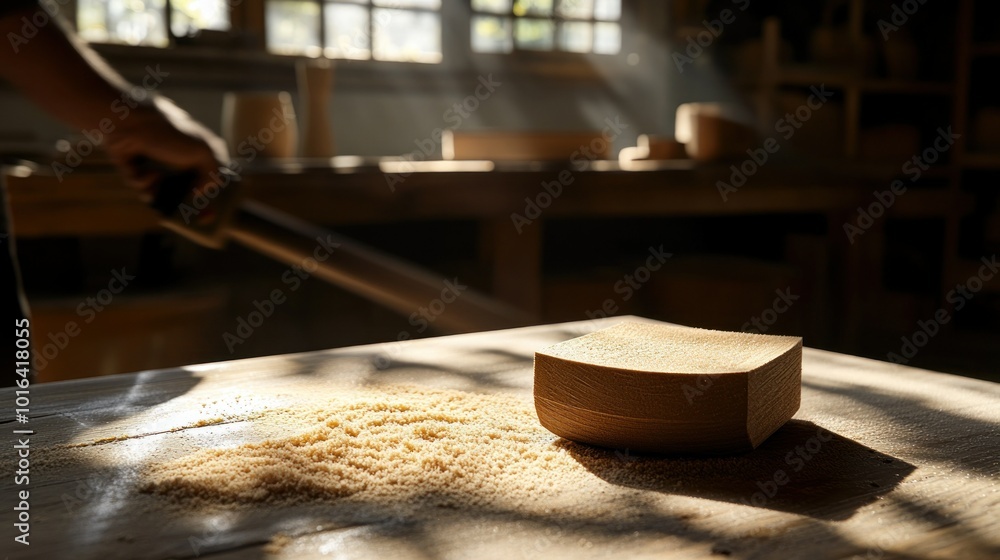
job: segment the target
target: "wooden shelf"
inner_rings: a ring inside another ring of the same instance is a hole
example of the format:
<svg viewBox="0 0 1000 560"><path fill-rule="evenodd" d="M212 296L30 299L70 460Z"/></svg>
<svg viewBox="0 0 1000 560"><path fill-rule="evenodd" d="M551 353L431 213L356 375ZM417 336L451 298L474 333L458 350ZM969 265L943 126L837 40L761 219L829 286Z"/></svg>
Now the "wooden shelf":
<svg viewBox="0 0 1000 560"><path fill-rule="evenodd" d="M823 84L831 87L842 88L857 82L856 78L850 71L819 68L804 65L802 66L789 66L778 68L775 80L778 85L817 86Z"/></svg>
<svg viewBox="0 0 1000 560"><path fill-rule="evenodd" d="M762 61L759 76L756 80L741 79L739 86L755 94L753 100L764 124L780 118L776 97L780 89L824 87L837 91L836 100L842 104L843 150L836 151L845 155L844 168L866 167L874 170L882 162L868 162L858 158L865 105L907 101L919 111L920 103L933 105L936 112L950 109L951 116L939 125L969 123L969 104L973 67L972 61L975 56L1000 56L1000 41L971 42L974 24L974 3L970 0L955 2L957 15L954 38L954 75L946 80L908 80L865 76L861 66L835 66L816 63L782 63L780 57L782 42L781 21L774 17L764 19L762 30ZM991 169L1000 171L1000 153L977 153L966 155L966 137L956 142L950 158L924 172L921 176L932 180L911 189L893 205L891 215L900 218L939 218L944 222L943 241L943 278L962 277L966 266L957 257L962 219L975 209L976 196L962 191L963 169ZM865 0L849 0L847 34L855 40L864 39ZM902 161L884 163L889 167L882 190L899 177L908 188L913 185L901 167ZM858 341L860 331L845 333L844 340L849 345ZM866 313L855 307L847 312L859 318ZM872 285L879 286L880 279L874 279ZM1000 281L994 289L1000 290Z"/></svg>
<svg viewBox="0 0 1000 560"><path fill-rule="evenodd" d="M946 286L950 289L956 285L963 284L973 277L978 275L980 269L983 265L983 261L962 259L956 262L953 268L947 276L947 282ZM983 287L979 293L988 293L993 294L1000 293L1000 282L992 281L987 281L982 283Z"/></svg>
<svg viewBox="0 0 1000 560"><path fill-rule="evenodd" d="M908 94L919 95L946 95L951 96L954 92L954 88L953 84L946 82L900 80L883 80L872 79L860 81L859 87L863 92L876 93Z"/></svg>
<svg viewBox="0 0 1000 560"><path fill-rule="evenodd" d="M965 154L962 160L962 167L969 169L994 170L1000 170L1000 152L996 153L969 153Z"/></svg>
<svg viewBox="0 0 1000 560"><path fill-rule="evenodd" d="M983 43L973 44L971 48L971 54L974 56L984 56L982 57L1000 56L1000 42L981 42Z"/></svg>
<svg viewBox="0 0 1000 560"><path fill-rule="evenodd" d="M900 218L946 218L955 205L965 210L971 209L973 202L966 197L961 197L956 200L949 191L941 189L909 190L901 196L897 197L896 202L890 210L891 215Z"/></svg>
<svg viewBox="0 0 1000 560"><path fill-rule="evenodd" d="M870 78L862 78L848 71L818 68L805 65L800 66L787 66L778 69L774 86L798 86L803 87L823 85L838 89L855 88L863 93L879 93L951 96L955 91L954 83L948 82L917 80L905 80ZM740 84L752 87L761 85L760 81L747 81Z"/></svg>

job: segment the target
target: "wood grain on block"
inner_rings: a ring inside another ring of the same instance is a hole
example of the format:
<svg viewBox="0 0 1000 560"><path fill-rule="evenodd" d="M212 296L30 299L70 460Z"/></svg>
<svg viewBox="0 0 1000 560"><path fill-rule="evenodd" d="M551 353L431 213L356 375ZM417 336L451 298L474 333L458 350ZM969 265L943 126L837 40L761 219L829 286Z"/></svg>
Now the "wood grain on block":
<svg viewBox="0 0 1000 560"><path fill-rule="evenodd" d="M800 404L802 343L801 338L716 331L669 325L627 322L536 351L534 365L534 393L536 410L541 424L557 435L573 441L605 447L655 453L729 453L753 450L793 416Z"/></svg>
<svg viewBox="0 0 1000 560"><path fill-rule="evenodd" d="M587 152L584 157L596 159L609 159L611 146L600 131L568 132L518 132L512 131L468 132L445 130L442 136L442 157L447 160L540 161L554 161L570 160L574 153L581 154Z"/></svg>
<svg viewBox="0 0 1000 560"><path fill-rule="evenodd" d="M619 154L619 162L624 165L633 161L682 159L686 157L684 145L670 137L666 137L643 134L638 136L636 146L623 148Z"/></svg>

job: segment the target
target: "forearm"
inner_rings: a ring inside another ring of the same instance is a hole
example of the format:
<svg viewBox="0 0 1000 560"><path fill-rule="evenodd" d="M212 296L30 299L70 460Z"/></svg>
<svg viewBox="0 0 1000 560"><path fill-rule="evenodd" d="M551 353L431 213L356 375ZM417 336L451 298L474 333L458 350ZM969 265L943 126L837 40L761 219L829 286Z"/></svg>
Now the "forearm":
<svg viewBox="0 0 1000 560"><path fill-rule="evenodd" d="M130 97L131 86L60 22L53 20L37 27L32 36L20 36L25 17L30 21L40 13L38 6L14 9L10 3L0 6L0 37L7 43L0 46L0 74L46 111L78 130L99 130L102 144L109 157L123 172L129 184L150 194L163 179L163 168L196 172L192 187L199 188L215 181L214 176L228 161L226 143L163 96L144 96L141 100ZM26 0L0 0L4 2L22 3Z"/></svg>
<svg viewBox="0 0 1000 560"><path fill-rule="evenodd" d="M78 130L97 128L101 120L113 116L112 106L129 88L128 83L60 21L53 19L39 28L37 34L29 38L21 34L25 16L30 21L42 7L36 6L19 9L0 17L0 36L7 40L0 47L0 75L49 113Z"/></svg>

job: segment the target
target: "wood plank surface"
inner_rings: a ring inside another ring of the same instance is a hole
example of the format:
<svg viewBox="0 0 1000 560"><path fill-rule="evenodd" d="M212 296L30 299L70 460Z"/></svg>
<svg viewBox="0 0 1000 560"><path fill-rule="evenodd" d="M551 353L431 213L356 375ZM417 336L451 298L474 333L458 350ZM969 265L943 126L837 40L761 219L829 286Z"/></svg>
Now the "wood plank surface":
<svg viewBox="0 0 1000 560"><path fill-rule="evenodd" d="M822 558L994 558L1000 555L1000 385L810 349L803 351L803 404L794 419L752 453L726 458L654 457L581 446L552 436L539 444L573 460L581 482L564 488L553 478L558 497L550 505L509 501L505 507L472 502L411 512L383 502L360 503L329 499L291 506L220 505L213 509L186 507L140 491L146 467L206 449L289 436L281 426L257 424L252 413L298 406L359 387L385 390L400 385L506 395L531 403L533 352L546 346L623 320L617 318L262 358L32 386L31 420L26 426L13 421L13 389L0 391L0 428L32 428L31 547L13 544L12 446L0 456L3 554L12 558L504 558ZM780 469L789 479L770 487Z"/></svg>
<svg viewBox="0 0 1000 560"><path fill-rule="evenodd" d="M499 163L489 171L421 171L417 164L411 172L381 172L378 161L334 159L336 163L309 161L249 167L243 171L245 196L320 225L342 225L436 219L500 219L510 221L512 213L526 214L526 198L534 201L543 192L543 184L562 180L566 185L557 200L546 203L544 219L560 217L689 216L816 213L851 210L871 199L873 189L885 189L896 171L875 165L846 170L780 165L763 167L746 185L723 200L715 184L719 181L729 182L732 171L728 164L696 165L687 160L648 162L632 171L623 171L616 162L594 161L582 169L564 164L537 162ZM18 237L128 235L159 229L157 215L137 199L112 168L80 168L58 180L43 167L31 173L25 168L7 178L13 217ZM911 193L891 209L893 215L915 216L942 215L947 192ZM454 162L416 162L446 164Z"/></svg>

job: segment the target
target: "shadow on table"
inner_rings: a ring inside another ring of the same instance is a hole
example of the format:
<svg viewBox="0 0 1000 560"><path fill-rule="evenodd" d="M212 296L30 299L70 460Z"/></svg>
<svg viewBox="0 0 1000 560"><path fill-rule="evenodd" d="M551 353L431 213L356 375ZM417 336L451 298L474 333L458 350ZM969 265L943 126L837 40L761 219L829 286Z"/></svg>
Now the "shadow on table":
<svg viewBox="0 0 1000 560"><path fill-rule="evenodd" d="M108 519L117 520L116 511L122 504L119 494L134 475L128 467L117 468L106 465L96 467L87 460L74 456L64 456L62 446L77 443L77 438L89 434L91 430L140 414L187 394L201 382L201 378L185 368L178 368L55 383L32 385L32 411L30 423L22 426L5 417L0 417L0 425L8 429L11 425L36 430L36 434L30 436L30 495L35 501L31 503L33 517L37 506L41 511L39 518L46 520L31 527L31 549L14 558L52 558L52 549L62 543L71 548L81 547L85 539L91 544L105 539L104 529L111 524ZM0 503L16 504L15 496L25 488L13 485L14 476L0 483ZM6 543L14 540L14 524L4 524L0 536ZM71 519L74 526L81 527L85 523L93 530L70 530L60 524L63 519ZM13 394L0 391L0 400L13 403Z"/></svg>
<svg viewBox="0 0 1000 560"><path fill-rule="evenodd" d="M675 457L631 454L627 451L597 448L562 439L557 444L568 451L579 463L601 479L620 486L709 499L798 514L824 520L841 520L849 518L860 508L893 489L916 468L912 465L874 450L810 422L791 420L754 451L740 455L725 457Z"/></svg>
<svg viewBox="0 0 1000 560"><path fill-rule="evenodd" d="M852 386L827 386L805 378L803 382L803 391L816 391L849 399L853 405L869 409L872 413L885 417L885 432L901 434L903 439L911 444L910 451L917 460L940 461L954 464L969 472L992 474L996 472L995 458L1000 450L1000 430L995 423L982 419L933 406L920 398L903 395L879 388ZM957 453L955 443L974 438L975 444Z"/></svg>
<svg viewBox="0 0 1000 560"><path fill-rule="evenodd" d="M46 426L47 431L58 430L60 442L71 442L75 436L95 426L99 426L141 413L186 394L201 382L201 378L183 367L169 369L143 371L135 374L107 376L76 381L37 384L32 387L32 400L40 404L32 408L31 418L36 421L47 417L49 422L56 422L56 426ZM0 425L12 423L14 418L0 417ZM73 405L67 405L66 400L73 400Z"/></svg>

